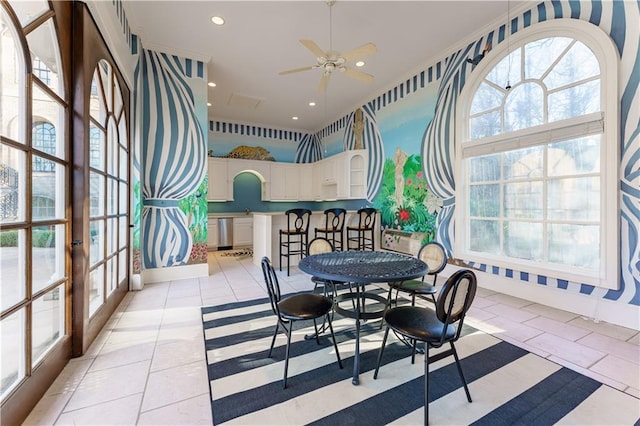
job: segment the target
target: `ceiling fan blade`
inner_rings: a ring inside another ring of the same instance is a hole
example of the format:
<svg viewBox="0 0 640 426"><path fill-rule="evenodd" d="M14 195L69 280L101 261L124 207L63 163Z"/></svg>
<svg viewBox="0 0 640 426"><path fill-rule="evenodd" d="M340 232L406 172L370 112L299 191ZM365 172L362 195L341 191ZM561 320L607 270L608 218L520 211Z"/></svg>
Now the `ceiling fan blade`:
<svg viewBox="0 0 640 426"><path fill-rule="evenodd" d="M324 73L323 73L319 84L317 90L319 93L323 93L326 91L329 80L331 73L326 72Z"/></svg>
<svg viewBox="0 0 640 426"><path fill-rule="evenodd" d="M288 74L305 71L315 68L315 66L306 66L308 67L304 67L293 69L287 70L279 72L279 75L283 75Z"/></svg>
<svg viewBox="0 0 640 426"><path fill-rule="evenodd" d="M356 79L365 83L370 83L374 80L374 76L361 71L356 70L354 69L345 67L343 73L348 76L352 78Z"/></svg>
<svg viewBox="0 0 640 426"><path fill-rule="evenodd" d="M325 52L321 49L318 46L314 41L304 39L299 41L308 49L318 58L327 56Z"/></svg>
<svg viewBox="0 0 640 426"><path fill-rule="evenodd" d="M375 44L371 43L367 43L348 52L340 56L344 58L346 62L358 59L373 54L377 52L377 48Z"/></svg>

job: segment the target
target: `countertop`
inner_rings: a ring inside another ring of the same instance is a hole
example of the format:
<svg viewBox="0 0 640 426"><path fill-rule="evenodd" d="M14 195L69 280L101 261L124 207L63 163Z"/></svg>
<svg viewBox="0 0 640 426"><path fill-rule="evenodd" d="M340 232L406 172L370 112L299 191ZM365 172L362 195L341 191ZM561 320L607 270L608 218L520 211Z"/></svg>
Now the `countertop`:
<svg viewBox="0 0 640 426"><path fill-rule="evenodd" d="M236 212L234 213L210 213L208 214L208 218L233 218L248 217L252 217L253 213L251 212L248 214L244 212Z"/></svg>

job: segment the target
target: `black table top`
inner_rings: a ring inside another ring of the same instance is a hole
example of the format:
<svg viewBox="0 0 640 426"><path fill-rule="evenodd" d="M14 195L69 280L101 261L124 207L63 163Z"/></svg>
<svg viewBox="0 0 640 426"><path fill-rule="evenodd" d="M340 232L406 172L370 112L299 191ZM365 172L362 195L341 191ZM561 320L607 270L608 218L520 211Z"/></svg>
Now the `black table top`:
<svg viewBox="0 0 640 426"><path fill-rule="evenodd" d="M397 253L376 251L334 251L336 252L325 253L303 257L298 266L300 270L327 280L331 280L364 284L368 283L401 281L421 277L427 274L428 270L427 264L417 258Z"/></svg>

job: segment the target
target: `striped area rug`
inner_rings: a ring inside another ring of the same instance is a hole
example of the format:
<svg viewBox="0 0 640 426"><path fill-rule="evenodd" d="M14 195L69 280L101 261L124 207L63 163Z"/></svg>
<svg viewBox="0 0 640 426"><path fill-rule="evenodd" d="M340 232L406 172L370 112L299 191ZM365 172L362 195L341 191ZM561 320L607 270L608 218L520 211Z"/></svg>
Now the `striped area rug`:
<svg viewBox="0 0 640 426"><path fill-rule="evenodd" d="M304 340L303 336L313 330L313 324L296 323L292 339L287 390L282 389L286 337L282 332L278 336L272 358L266 358L276 322L267 299L202 308L202 313L214 423L265 425L269 424L288 425L316 424L321 425L381 425L385 424L414 425L423 423L424 390L423 383L423 356L418 354L415 365L410 363L410 349L390 334L377 381L372 378L384 331L379 329L379 321L364 323L361 335L361 365L360 386L351 384L355 332L354 320L335 316L334 325L344 369L338 368L330 336L323 335L318 346L314 340ZM640 400L473 328L465 327L463 335L456 344L474 403L468 403L452 356L430 365L430 424L485 424L489 425L570 424L629 425L638 423Z"/></svg>

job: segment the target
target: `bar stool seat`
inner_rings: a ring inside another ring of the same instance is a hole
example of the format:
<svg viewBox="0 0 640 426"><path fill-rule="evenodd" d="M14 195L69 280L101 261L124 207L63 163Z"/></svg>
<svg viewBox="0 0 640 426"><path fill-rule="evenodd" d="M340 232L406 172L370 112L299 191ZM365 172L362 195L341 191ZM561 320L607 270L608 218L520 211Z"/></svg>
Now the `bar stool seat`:
<svg viewBox="0 0 640 426"><path fill-rule="evenodd" d="M375 208L362 208L357 211L358 218L358 222L357 226L347 226L347 250L369 250L374 251L375 218L377 211Z"/></svg>
<svg viewBox="0 0 640 426"><path fill-rule="evenodd" d="M279 230L279 270L282 271L282 259L287 258L287 275L290 275L290 256L298 256L303 257L307 254L308 236L308 231L311 211L307 209L290 209L285 212L287 219L287 228Z"/></svg>
<svg viewBox="0 0 640 426"><path fill-rule="evenodd" d="M314 237L317 238L319 234L331 242L334 249L342 251L343 249L343 230L346 214L346 210L342 208L331 208L324 211L325 220L324 221L324 227L314 229Z"/></svg>

